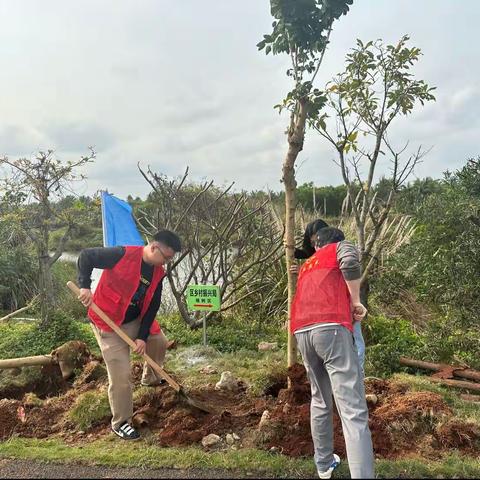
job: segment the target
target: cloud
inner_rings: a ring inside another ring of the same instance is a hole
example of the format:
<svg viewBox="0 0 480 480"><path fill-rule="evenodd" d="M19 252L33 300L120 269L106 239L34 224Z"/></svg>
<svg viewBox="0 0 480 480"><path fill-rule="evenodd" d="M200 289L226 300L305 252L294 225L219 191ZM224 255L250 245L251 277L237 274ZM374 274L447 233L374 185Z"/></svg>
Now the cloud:
<svg viewBox="0 0 480 480"><path fill-rule="evenodd" d="M93 146L98 153L109 149L114 146L117 140L116 136L112 131L105 127L97 125L93 122L83 121L84 122L74 121L59 123L55 122L47 126L45 130L57 150L69 152L85 152L89 146Z"/></svg>
<svg viewBox="0 0 480 480"><path fill-rule="evenodd" d="M24 156L33 153L38 150L49 148L48 144L48 140L40 131L30 126L12 125L8 125L0 126L0 155L13 156Z"/></svg>
<svg viewBox="0 0 480 480"><path fill-rule="evenodd" d="M2 61L2 120L0 124L0 154L27 155L39 148L55 148L60 156L82 155L90 144L98 149L98 159L84 170L89 180L78 189L87 194L104 187L124 197L130 193L144 197L150 189L137 170L137 162L171 176L180 175L189 164L192 179L212 178L219 183L236 181L236 188L282 188L279 179L287 147L285 133L289 115L279 116L273 109L292 87L284 74L289 65L287 56L267 56L257 50L256 43L272 29L268 1L230 2L219 0L164 2L155 0L114 2L86 0L72 6L58 0L50 0L51 9L42 8L35 0L25 0L20 4L5 1L5 15L0 17L0 43L10 46ZM413 148L419 144L435 147L417 173L440 176L443 171L477 153L480 107L475 12L480 12L479 0L456 2L449 0L390 0L386 2L364 0L353 4L350 13L335 23L330 45L318 77L319 87L344 68L344 57L357 38L368 39L383 38L386 43L395 42L407 32L424 53L414 74L437 87L437 103L418 108L412 115L393 124L391 137L399 146L409 139ZM320 184L341 183L339 168L332 161L336 154L316 133L308 131L305 146L298 159L298 180ZM378 172L388 171L388 162Z"/></svg>

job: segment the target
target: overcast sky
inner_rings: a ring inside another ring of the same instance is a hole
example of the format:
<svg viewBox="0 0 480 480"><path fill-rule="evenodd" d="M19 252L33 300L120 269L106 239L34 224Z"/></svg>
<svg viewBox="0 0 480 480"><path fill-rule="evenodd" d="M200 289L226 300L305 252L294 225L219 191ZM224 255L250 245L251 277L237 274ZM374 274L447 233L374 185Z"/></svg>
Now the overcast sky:
<svg viewBox="0 0 480 480"><path fill-rule="evenodd" d="M238 189L280 189L281 163L286 150L285 127L289 119L272 109L290 88L285 75L287 58L266 56L255 45L271 28L269 0L79 0L75 2L55 0L0 0L0 153L13 158L32 155L38 149L54 148L61 159L76 159L94 144L98 159L84 170L89 179L78 186L78 194L91 194L102 188L124 197L129 194L145 196L150 189L137 170L137 163L170 176L180 175L189 165L192 179L212 179L220 183L235 182ZM355 0L349 14L336 22L318 83L320 87L343 68L345 55L358 38L366 41L379 38L394 44L403 34L410 34L412 44L421 48L424 54L414 73L436 87L437 102L419 110L395 125L390 136L399 144L409 138L411 146L434 147L416 171L416 177L440 176L444 170L459 168L468 157L479 155L480 66L478 48L479 0ZM299 182L313 181L318 185L342 183L332 150L313 132L308 132L297 175Z"/></svg>

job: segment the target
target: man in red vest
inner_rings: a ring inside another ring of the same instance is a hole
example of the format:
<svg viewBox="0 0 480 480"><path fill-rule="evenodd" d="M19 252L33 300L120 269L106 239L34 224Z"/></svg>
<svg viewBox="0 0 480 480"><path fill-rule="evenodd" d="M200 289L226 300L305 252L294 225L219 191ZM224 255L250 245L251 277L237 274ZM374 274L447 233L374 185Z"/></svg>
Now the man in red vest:
<svg viewBox="0 0 480 480"><path fill-rule="evenodd" d="M347 450L347 455L352 478L374 478L374 463L371 436L368 424L368 412L359 360L353 337L352 319L362 321L367 311L360 301L360 288L361 270L357 248L346 240L342 232L336 228L326 227L316 233L315 252L301 267L291 313L291 332L295 334L311 386L311 428L315 451L315 461L320 478L329 479L341 460L333 451L333 410L332 393L340 416Z"/></svg>
<svg viewBox="0 0 480 480"><path fill-rule="evenodd" d="M167 230L161 230L154 235L151 242L144 246L132 246L104 248L91 248L82 250L78 259L78 279L80 287L79 298L85 306L89 307L93 300L136 344L134 352L141 355L146 353L162 366L165 357L167 341L155 319L161 301L162 281L165 275L164 265L173 259L176 253L181 250L181 241L175 233ZM88 315L92 323L92 327L107 367L109 382L108 394L112 415L111 427L114 433L126 440L136 440L141 437L131 424L133 409L130 357L130 347L97 316L93 310L89 308ZM162 382L149 366L145 363L141 384L154 386ZM90 288L92 271L95 267L104 270L93 296Z"/></svg>

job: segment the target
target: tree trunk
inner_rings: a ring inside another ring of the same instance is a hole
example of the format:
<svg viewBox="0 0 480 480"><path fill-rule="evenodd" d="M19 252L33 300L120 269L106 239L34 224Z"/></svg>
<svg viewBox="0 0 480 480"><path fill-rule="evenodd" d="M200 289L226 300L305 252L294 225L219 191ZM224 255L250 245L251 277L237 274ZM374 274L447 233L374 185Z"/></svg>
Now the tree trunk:
<svg viewBox="0 0 480 480"><path fill-rule="evenodd" d="M370 286L368 276L363 282L361 285L360 290L360 300L363 305L368 309L368 301L370 290Z"/></svg>
<svg viewBox="0 0 480 480"><path fill-rule="evenodd" d="M295 191L296 185L294 169L294 162L298 153L291 152L292 148L289 146L289 152L283 167L283 179L285 187L285 210L286 214L285 235L285 243L286 263L288 279L288 352L287 354L289 367L295 364L297 359L297 347L295 338L290 331L291 311L292 303L296 287L297 275L289 271L290 267L294 261L295 229Z"/></svg>
<svg viewBox="0 0 480 480"><path fill-rule="evenodd" d="M285 191L285 239L286 261L288 285L288 347L287 355L289 368L297 362L297 347L295 337L290 333L291 311L292 303L296 287L297 275L290 272L290 267L294 261L295 237L296 182L295 177L295 162L299 153L303 148L307 109L307 103L305 99L298 102L298 109L296 115L292 115L292 119L288 133L288 151L283 166L283 180Z"/></svg>
<svg viewBox="0 0 480 480"><path fill-rule="evenodd" d="M56 363L55 359L50 355L42 355L40 356L24 357L12 359L6 359L0 360L0 369L10 369L22 367L33 366L38 366L51 365Z"/></svg>
<svg viewBox="0 0 480 480"><path fill-rule="evenodd" d="M39 257L39 296L40 300L41 326L43 329L49 324L51 312L55 304L53 288L53 279L51 269L49 254L44 254Z"/></svg>

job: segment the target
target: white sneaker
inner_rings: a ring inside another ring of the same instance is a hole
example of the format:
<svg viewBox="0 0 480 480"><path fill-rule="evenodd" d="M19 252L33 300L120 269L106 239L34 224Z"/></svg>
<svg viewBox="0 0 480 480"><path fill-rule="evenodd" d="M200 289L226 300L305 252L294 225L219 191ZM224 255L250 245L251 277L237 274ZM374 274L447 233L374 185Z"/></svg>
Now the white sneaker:
<svg viewBox="0 0 480 480"><path fill-rule="evenodd" d="M340 457L336 454L334 454L334 459L332 463L329 468L325 471L323 472L317 471L320 479L330 479L332 476L333 471L339 466L341 462Z"/></svg>

